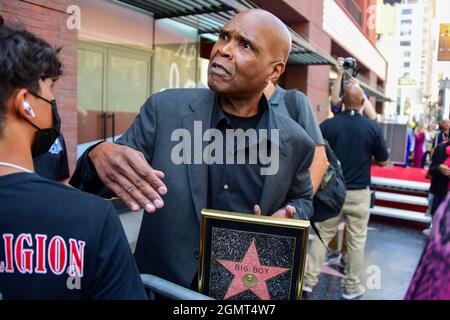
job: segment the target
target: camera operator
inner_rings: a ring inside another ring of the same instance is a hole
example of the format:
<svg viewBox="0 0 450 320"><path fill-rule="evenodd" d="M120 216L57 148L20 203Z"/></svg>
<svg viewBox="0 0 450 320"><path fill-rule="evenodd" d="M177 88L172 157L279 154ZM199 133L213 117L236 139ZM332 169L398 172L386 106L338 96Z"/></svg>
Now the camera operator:
<svg viewBox="0 0 450 320"><path fill-rule="evenodd" d="M346 88L342 88L343 80L346 76L346 69L355 69L356 62L353 58L349 58L345 59L341 57L338 57L336 67L338 76L332 88L331 95L331 109L334 115L335 114L339 113L343 110L342 101L341 101L343 93ZM374 107L365 94L364 101L364 105L362 111L365 116L371 120L377 120L377 115ZM359 86L359 81L353 76L349 76L348 82L348 86ZM344 64L348 59L347 65ZM354 64L354 66L351 65Z"/></svg>

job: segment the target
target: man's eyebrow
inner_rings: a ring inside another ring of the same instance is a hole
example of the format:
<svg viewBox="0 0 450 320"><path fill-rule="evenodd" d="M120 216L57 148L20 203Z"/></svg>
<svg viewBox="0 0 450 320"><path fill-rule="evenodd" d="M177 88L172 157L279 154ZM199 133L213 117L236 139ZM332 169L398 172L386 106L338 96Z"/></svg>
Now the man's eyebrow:
<svg viewBox="0 0 450 320"><path fill-rule="evenodd" d="M256 41L251 39L247 36L246 35L239 32L238 34L237 34L240 39L245 41L245 42L249 43L252 48L256 50L260 49L259 48L259 47L256 43Z"/></svg>
<svg viewBox="0 0 450 320"><path fill-rule="evenodd" d="M238 39L248 42L253 49L257 51L259 50L259 46L256 43L256 41L251 39L247 36L241 32L236 32L236 35ZM231 32L232 34L232 30L229 30L225 28L220 28L219 31L219 35L223 34L230 35Z"/></svg>
<svg viewBox="0 0 450 320"><path fill-rule="evenodd" d="M218 35L226 33L228 34L230 32L224 29L225 28L220 28L218 33L220 34Z"/></svg>

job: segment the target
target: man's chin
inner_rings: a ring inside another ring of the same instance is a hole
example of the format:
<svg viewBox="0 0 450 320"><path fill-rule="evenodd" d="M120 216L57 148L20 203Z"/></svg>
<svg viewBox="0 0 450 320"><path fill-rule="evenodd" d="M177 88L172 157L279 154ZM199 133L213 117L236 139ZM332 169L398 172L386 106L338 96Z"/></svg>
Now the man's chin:
<svg viewBox="0 0 450 320"><path fill-rule="evenodd" d="M223 94L228 92L229 90L229 84L225 83L217 82L219 81L208 80L208 87L213 91L219 94Z"/></svg>

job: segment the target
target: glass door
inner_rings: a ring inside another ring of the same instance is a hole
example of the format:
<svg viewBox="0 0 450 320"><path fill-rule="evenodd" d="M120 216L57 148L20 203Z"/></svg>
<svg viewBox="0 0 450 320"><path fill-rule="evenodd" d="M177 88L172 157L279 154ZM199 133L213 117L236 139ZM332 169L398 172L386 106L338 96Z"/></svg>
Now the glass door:
<svg viewBox="0 0 450 320"><path fill-rule="evenodd" d="M106 49L99 46L84 44L80 44L78 51L78 77L77 81L78 105L78 143L83 144L105 138L105 130L103 118L105 101L105 91L104 93L106 71L105 67L106 55Z"/></svg>
<svg viewBox="0 0 450 320"><path fill-rule="evenodd" d="M113 49L109 49L108 52L107 101L106 115L107 119L107 124L112 126L107 130L110 134L107 138L112 137L113 140L125 132L129 127L135 118L140 108L150 95L150 71L151 55L148 53L138 53L137 51Z"/></svg>
<svg viewBox="0 0 450 320"><path fill-rule="evenodd" d="M113 141L127 130L135 118L141 106L150 95L150 80L151 52L137 49L103 44L82 42L78 50L78 132L79 154L92 144L104 140Z"/></svg>

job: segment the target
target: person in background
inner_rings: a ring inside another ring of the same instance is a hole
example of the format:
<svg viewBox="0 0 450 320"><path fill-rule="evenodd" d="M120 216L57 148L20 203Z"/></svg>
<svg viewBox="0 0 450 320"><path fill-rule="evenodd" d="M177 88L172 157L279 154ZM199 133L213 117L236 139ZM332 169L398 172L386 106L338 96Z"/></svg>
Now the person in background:
<svg viewBox="0 0 450 320"><path fill-rule="evenodd" d="M431 180L430 191L433 195L433 199L430 213L433 216L435 212L441 203L447 195L448 189L448 185L450 174L450 168L444 163L447 158L446 148L450 145L450 143L447 139L447 141L439 144L432 156L432 161L430 167Z"/></svg>
<svg viewBox="0 0 450 320"><path fill-rule="evenodd" d="M68 184L70 176L68 160L67 151L63 134L61 134L56 140L48 151L48 152L34 158L33 159L34 164L35 168L35 172L42 177L46 178L50 180Z"/></svg>
<svg viewBox="0 0 450 320"><path fill-rule="evenodd" d="M422 168L428 167L431 161L431 154L433 147L433 143L435 138L435 134L434 127L433 123L429 123L427 128L425 131L425 152L422 163Z"/></svg>
<svg viewBox="0 0 450 320"><path fill-rule="evenodd" d="M295 93L295 104L298 109L297 114L298 118L293 120L297 122L306 132L309 136L316 144L316 148L312 164L311 163L310 171L311 181L313 185L313 194L315 194L318 189L327 168L327 160L323 137L319 127L310 102L306 95L297 90ZM264 92L264 94L268 100L270 107L274 108L289 117L291 117L288 111L285 100L287 90L278 85L269 82Z"/></svg>
<svg viewBox="0 0 450 320"><path fill-rule="evenodd" d="M414 151L415 146L414 131L415 124L411 122L409 122L407 129L407 145L405 157L405 162L401 165L406 168L410 163L411 158Z"/></svg>
<svg viewBox="0 0 450 320"><path fill-rule="evenodd" d="M450 173L450 168L444 163L447 157L446 148L449 144L448 136L446 133L447 124L450 122L442 119L439 123L439 128L440 130L436 135L434 142L443 141L434 148L432 152L432 160L428 171L428 175L431 179L431 181L428 199L429 204L428 209L428 213L433 217L435 212L440 204L446 197L448 190L447 190ZM433 226L431 222L430 226L422 231L425 236L430 236Z"/></svg>
<svg viewBox="0 0 450 320"><path fill-rule="evenodd" d="M343 299L355 299L365 294L365 289L360 283L360 275L363 267L365 245L370 214L369 210L371 198L370 193L370 170L373 156L378 165L383 166L388 164L389 155L382 132L377 123L362 116L360 112L364 104L364 94L362 89L356 86L350 86L345 92L343 100L346 110L332 118L325 121L320 125L323 136L329 143L335 154L341 163L346 184L347 194L344 205L339 215L331 219L316 223L315 226L321 236L323 243L316 236L312 243L307 258L304 281L303 291L310 293L317 284L322 264L327 250L323 244L327 245L335 235L342 218L346 223L346 236L348 252L346 260L346 273L343 283L344 288Z"/></svg>
<svg viewBox="0 0 450 320"><path fill-rule="evenodd" d="M417 124L414 133L415 131L414 139L415 143L414 150L414 155L413 166L416 168L422 168L423 159L424 155L425 133L422 125L421 124Z"/></svg>
<svg viewBox="0 0 450 320"><path fill-rule="evenodd" d="M436 212L433 221L434 226L429 240L425 248L409 287L404 300L450 300L450 207L450 194L440 205Z"/></svg>
<svg viewBox="0 0 450 320"><path fill-rule="evenodd" d="M450 124L450 120L446 119L438 121L439 130L435 136L434 142L433 145L433 151L440 143L448 141L449 137Z"/></svg>
<svg viewBox="0 0 450 320"><path fill-rule="evenodd" d="M342 102L341 92L342 80L344 76L345 72L344 66L344 57L338 57L336 66L337 74L337 78L334 83L331 90L331 99L330 106L331 110L334 115L341 113L345 108ZM345 240L342 244L342 250L339 249L340 246L338 236L337 234L334 239L330 243L330 248L332 251L328 258L328 263L333 263L339 261L342 266L345 266L346 244ZM375 109L370 101L367 97L366 93L364 91L364 105L361 111L368 119L373 120L377 120L377 114ZM356 78L350 76L348 87L353 86L354 85L360 87L359 82ZM345 229L344 231L344 240L345 238Z"/></svg>
<svg viewBox="0 0 450 320"><path fill-rule="evenodd" d="M345 106L343 106L341 94L342 79L343 79L345 73L344 64L344 58L340 57L337 60L336 68L337 70L337 78L334 83L331 90L331 104L330 106L333 114L337 114L343 111ZM364 94L364 105L361 111L368 119L373 120L377 120L377 114L375 109L365 93ZM355 77L350 77L349 83L348 87L354 85L359 86L359 82Z"/></svg>

